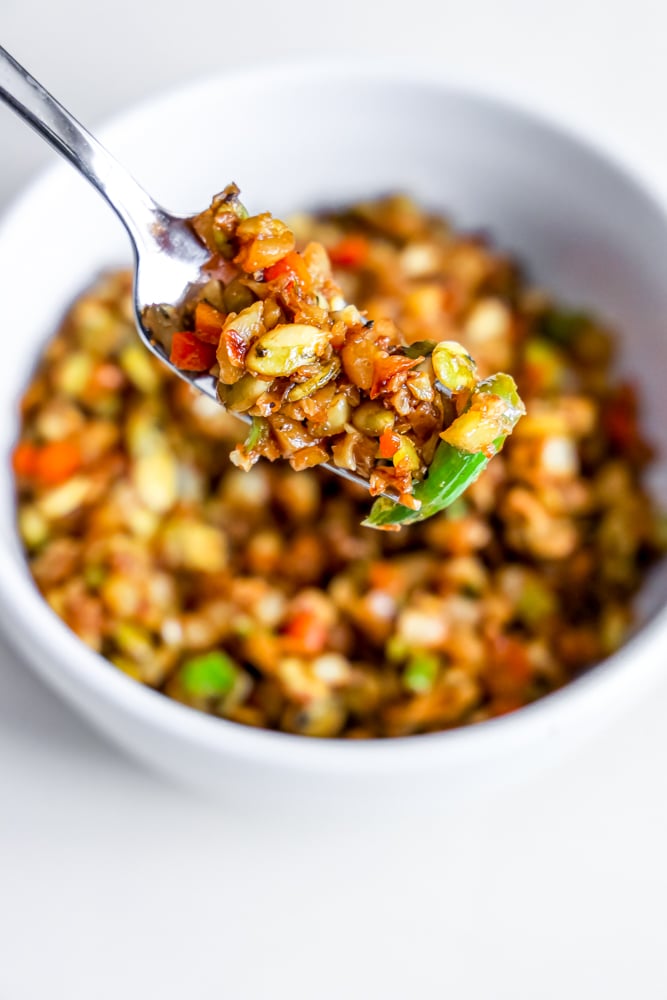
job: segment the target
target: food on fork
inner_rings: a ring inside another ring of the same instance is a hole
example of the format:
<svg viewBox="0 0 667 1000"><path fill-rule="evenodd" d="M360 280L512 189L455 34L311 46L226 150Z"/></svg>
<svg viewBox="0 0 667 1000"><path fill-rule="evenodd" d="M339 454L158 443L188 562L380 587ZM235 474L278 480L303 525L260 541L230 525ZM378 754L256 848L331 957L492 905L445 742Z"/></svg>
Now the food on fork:
<svg viewBox="0 0 667 1000"><path fill-rule="evenodd" d="M143 323L169 351L171 361L179 370L212 371L218 379L218 396L228 411L252 416L248 437L230 456L235 465L248 470L260 459L285 458L297 472L327 462L367 479L371 495L384 494L363 523L389 530L427 518L457 500L499 450L525 410L511 376L498 372L482 378L470 353L454 340L407 342L392 318L369 319L346 299L333 275L330 257L321 242L310 241L299 251L293 230L268 213L249 216L239 199L239 189L232 184L214 198L210 207L192 220L192 227L212 255L204 268L207 280L195 287L180 306L158 305L144 311ZM352 236L333 249L333 260L348 268L364 261L366 241Z"/></svg>

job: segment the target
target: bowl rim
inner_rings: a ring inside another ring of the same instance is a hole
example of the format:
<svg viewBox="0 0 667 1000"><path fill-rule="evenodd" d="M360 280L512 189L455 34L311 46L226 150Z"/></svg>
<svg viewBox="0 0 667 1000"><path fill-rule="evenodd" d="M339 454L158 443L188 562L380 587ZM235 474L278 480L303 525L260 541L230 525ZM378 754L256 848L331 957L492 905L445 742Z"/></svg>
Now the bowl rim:
<svg viewBox="0 0 667 1000"><path fill-rule="evenodd" d="M13 552L1 556L9 546L4 534L0 534L0 617L7 635L46 681L58 688L57 681L49 678L49 661L69 676L70 680L146 726L146 732L154 731L222 755L288 770L366 774L423 770L426 763L436 769L446 757L463 760L487 758L500 741L524 744L538 734L553 734L575 711L598 701L603 691L610 692L627 669L626 661L643 652L646 662L667 626L667 604L659 608L618 650L560 689L505 716L434 733L370 740L318 739L242 725L183 705L123 674L114 665L88 647L60 619L41 596L27 570L17 575ZM457 81L429 64L402 65L398 70L377 59L325 60L277 61L215 73L154 93L105 120L95 133L113 150L114 139L152 113L158 113L172 102L233 84L264 79L266 84L341 79L380 86L424 87L435 93L485 107L490 112L524 123L577 150L616 177L653 208L667 229L667 216L663 202L649 184L615 150L612 154L551 114L531 109L524 101L489 94L481 84ZM27 205L70 175L70 166L57 162L43 170L9 203L0 220L0 242ZM7 459L4 467L13 493L13 476ZM27 649L28 644L40 654L41 667ZM633 673L633 688L642 688Z"/></svg>

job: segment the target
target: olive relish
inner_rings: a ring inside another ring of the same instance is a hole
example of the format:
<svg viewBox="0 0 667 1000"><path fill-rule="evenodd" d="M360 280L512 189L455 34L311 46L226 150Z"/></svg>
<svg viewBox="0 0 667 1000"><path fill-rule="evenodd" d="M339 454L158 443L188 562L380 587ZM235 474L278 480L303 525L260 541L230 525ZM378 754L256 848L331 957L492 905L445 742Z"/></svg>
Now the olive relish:
<svg viewBox="0 0 667 1000"><path fill-rule="evenodd" d="M22 399L22 430L14 454L19 530L36 584L55 613L87 644L129 676L191 707L235 722L311 736L360 738L401 736L441 730L502 715L554 691L621 644L633 620L631 603L650 564L663 549L663 523L641 483L651 452L641 432L635 391L612 374L613 335L597 318L562 308L528 284L515 264L480 238L461 234L400 196L317 217L294 218L289 225L300 247L315 241L326 246L341 293L377 323L388 317L423 357L422 342L462 344L443 355L435 346L431 356L445 382L468 379L471 354L483 381L501 369L515 377L527 410L501 452L455 502L429 519L396 533L370 531L358 524L368 508L368 493L314 467L296 473L285 463L256 462L246 473L228 462L244 429L236 418L180 380L147 352L135 336L129 274L107 274L72 305ZM224 280L212 309L238 315L262 300L246 283ZM356 441L376 443L400 421L382 409L367 408ZM223 390L237 393L243 377ZM216 267L232 266L222 253Z"/></svg>

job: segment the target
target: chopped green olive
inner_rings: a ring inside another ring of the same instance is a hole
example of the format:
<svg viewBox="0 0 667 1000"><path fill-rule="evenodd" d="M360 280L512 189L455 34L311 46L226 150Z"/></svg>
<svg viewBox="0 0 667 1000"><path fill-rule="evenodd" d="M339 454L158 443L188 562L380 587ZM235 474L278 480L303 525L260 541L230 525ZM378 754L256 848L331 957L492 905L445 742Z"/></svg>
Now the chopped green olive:
<svg viewBox="0 0 667 1000"><path fill-rule="evenodd" d="M447 341L436 344L431 356L431 360L435 374L441 386L449 392L456 393L473 388L477 379L475 362L461 345L452 341Z"/></svg>
<svg viewBox="0 0 667 1000"><path fill-rule="evenodd" d="M377 401L365 401L356 408L352 416L352 424L359 431L369 436L380 436L387 428L391 428L395 421L395 414Z"/></svg>
<svg viewBox="0 0 667 1000"><path fill-rule="evenodd" d="M339 359L335 357L330 361L322 366L312 377L303 382L295 384L286 394L286 399L291 402L297 401L311 395L320 388L324 386L338 375L341 366Z"/></svg>
<svg viewBox="0 0 667 1000"><path fill-rule="evenodd" d="M299 368L314 363L325 351L328 345L327 331L305 324L283 324L262 335L251 346L246 359L246 368L259 375L274 377L288 376Z"/></svg>
<svg viewBox="0 0 667 1000"><path fill-rule="evenodd" d="M248 410L256 403L260 396L270 388L273 380L263 380L246 373L238 381L231 385L218 384L218 395L224 406L235 412L243 412Z"/></svg>
<svg viewBox="0 0 667 1000"><path fill-rule="evenodd" d="M235 279L225 287L222 298L225 310L229 313L233 312L239 313L253 304L256 298L253 293L240 279Z"/></svg>

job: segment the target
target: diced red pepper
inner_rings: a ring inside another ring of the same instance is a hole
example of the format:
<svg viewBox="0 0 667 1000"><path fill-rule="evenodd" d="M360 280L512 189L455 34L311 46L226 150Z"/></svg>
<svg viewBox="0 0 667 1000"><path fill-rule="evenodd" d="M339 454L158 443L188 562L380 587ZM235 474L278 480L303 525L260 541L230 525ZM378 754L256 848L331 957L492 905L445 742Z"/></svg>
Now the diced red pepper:
<svg viewBox="0 0 667 1000"><path fill-rule="evenodd" d="M501 695L491 699L489 709L491 717L497 717L508 714L524 706L526 700L516 695Z"/></svg>
<svg viewBox="0 0 667 1000"><path fill-rule="evenodd" d="M619 385L608 400L603 412L603 422L604 428L613 446L630 459L640 464L651 457L651 449L642 439L639 421L639 409L636 389L628 383Z"/></svg>
<svg viewBox="0 0 667 1000"><path fill-rule="evenodd" d="M310 273L301 255L296 251L292 251L276 263L264 269L264 277L265 281L271 281L285 277L292 281L297 280L304 286L309 285L312 281Z"/></svg>
<svg viewBox="0 0 667 1000"><path fill-rule="evenodd" d="M15 474L20 477L25 478L33 476L35 472L38 449L34 444L26 441L17 444L12 455L12 466Z"/></svg>
<svg viewBox="0 0 667 1000"><path fill-rule="evenodd" d="M353 269L361 266L366 262L369 252L369 243L365 236L357 235L351 235L342 238L335 246L331 247L328 251L331 262L334 266Z"/></svg>
<svg viewBox="0 0 667 1000"><path fill-rule="evenodd" d="M201 301L197 303L195 311L195 332L199 338L206 343L217 346L225 320L225 315L205 301Z"/></svg>
<svg viewBox="0 0 667 1000"><path fill-rule="evenodd" d="M190 371L208 371L214 363L216 358L216 351L214 346L199 339L192 331L182 331L174 333L171 347L170 358L171 363L181 370Z"/></svg>
<svg viewBox="0 0 667 1000"><path fill-rule="evenodd" d="M326 626L316 615L309 611L303 611L297 613L287 624L284 633L290 652L306 655L319 653L325 648L328 635Z"/></svg>
<svg viewBox="0 0 667 1000"><path fill-rule="evenodd" d="M54 486L63 483L81 468L82 462L81 452L78 444L72 441L62 440L47 443L37 450L34 476L46 486Z"/></svg>
<svg viewBox="0 0 667 1000"><path fill-rule="evenodd" d="M629 451L636 440L636 430L634 419L626 410L616 409L610 409L605 415L605 428L612 443L623 452Z"/></svg>
<svg viewBox="0 0 667 1000"><path fill-rule="evenodd" d="M379 441L378 457L385 459L391 459L398 450L400 446L400 436L391 429L393 428L387 427L380 436Z"/></svg>
<svg viewBox="0 0 667 1000"><path fill-rule="evenodd" d="M533 678L534 672L528 653L526 643L512 636L497 633L491 640L488 655L486 675L486 682L493 696L498 697L522 697Z"/></svg>
<svg viewBox="0 0 667 1000"><path fill-rule="evenodd" d="M13 452L12 461L14 471L17 476L37 479L43 486L54 486L62 483L79 470L82 464L82 458L79 446L75 442L63 440L50 442L40 446L27 442L20 442Z"/></svg>
<svg viewBox="0 0 667 1000"><path fill-rule="evenodd" d="M378 560L370 564L368 572L369 583L372 590L382 591L393 596L398 596L405 590L406 586L404 571L400 564L385 560Z"/></svg>

